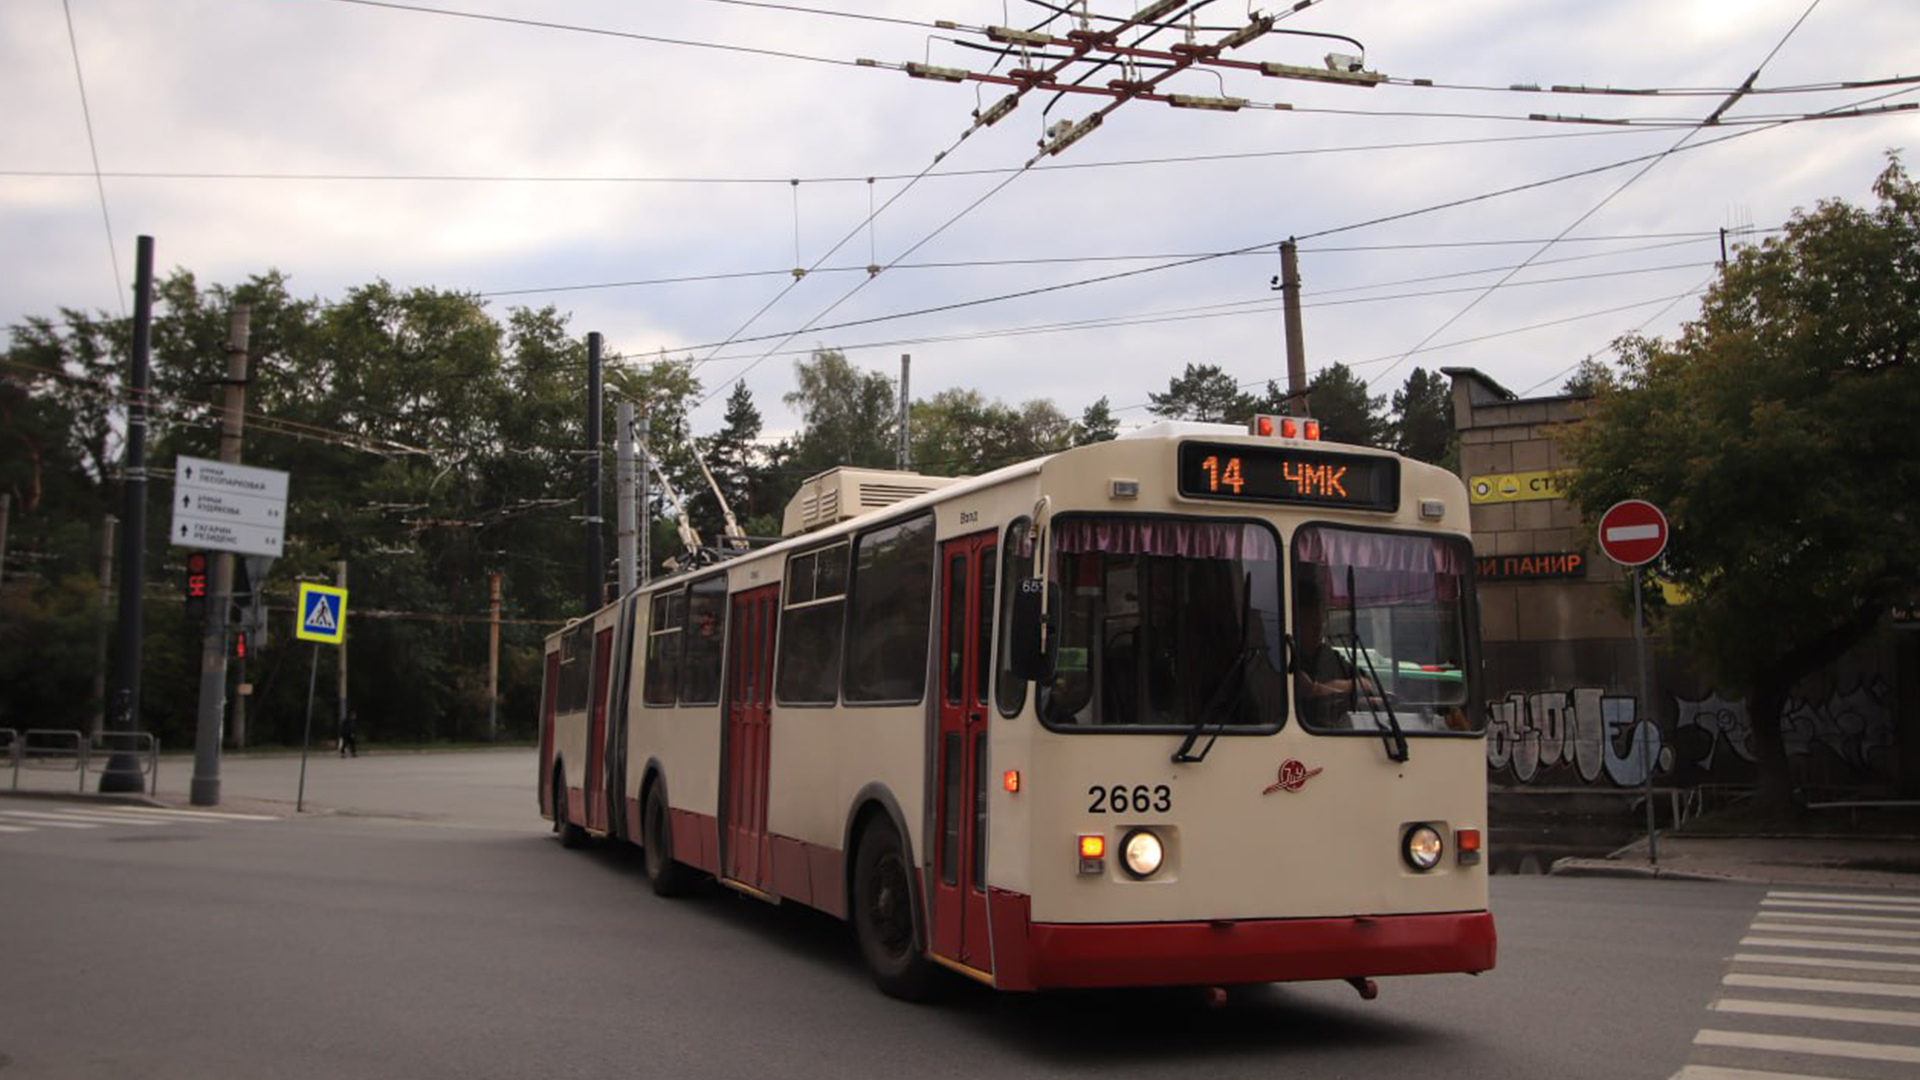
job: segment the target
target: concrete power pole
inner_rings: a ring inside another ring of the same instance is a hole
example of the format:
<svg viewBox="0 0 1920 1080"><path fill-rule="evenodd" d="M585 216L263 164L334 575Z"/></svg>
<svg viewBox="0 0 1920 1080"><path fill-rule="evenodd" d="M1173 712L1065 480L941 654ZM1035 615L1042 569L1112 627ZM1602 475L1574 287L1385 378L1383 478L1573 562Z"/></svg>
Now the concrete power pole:
<svg viewBox="0 0 1920 1080"><path fill-rule="evenodd" d="M638 419L638 528L639 535L638 576L640 584L650 581L651 565L651 539L652 517L650 507L650 466L649 458L650 418L643 416Z"/></svg>
<svg viewBox="0 0 1920 1080"><path fill-rule="evenodd" d="M1300 307L1300 282L1295 241L1291 238L1281 243L1283 303L1285 326L1285 344L1288 369L1288 414L1296 416L1309 415L1306 371Z"/></svg>
<svg viewBox="0 0 1920 1080"><path fill-rule="evenodd" d="M501 601L501 575L497 572L490 574L489 686L489 742L498 741L498 706L499 700L498 687Z"/></svg>
<svg viewBox="0 0 1920 1080"><path fill-rule="evenodd" d="M634 405L623 400L616 407L616 464L617 552L619 595L624 596L635 588L635 563L637 556L634 497L634 452L632 436Z"/></svg>
<svg viewBox="0 0 1920 1080"><path fill-rule="evenodd" d="M909 384L910 354L902 354L899 384L899 421L897 466L900 471L909 471L911 467L910 452L910 399Z"/></svg>
<svg viewBox="0 0 1920 1080"><path fill-rule="evenodd" d="M228 618L233 588L234 554L222 551L214 557L211 595L203 625L201 669L196 730L194 767L190 788L190 802L196 806L217 806L221 796L220 759L221 726L225 711ZM237 464L241 461L250 331L250 306L236 303L230 315L230 334L227 352L228 365L219 458L222 463Z"/></svg>

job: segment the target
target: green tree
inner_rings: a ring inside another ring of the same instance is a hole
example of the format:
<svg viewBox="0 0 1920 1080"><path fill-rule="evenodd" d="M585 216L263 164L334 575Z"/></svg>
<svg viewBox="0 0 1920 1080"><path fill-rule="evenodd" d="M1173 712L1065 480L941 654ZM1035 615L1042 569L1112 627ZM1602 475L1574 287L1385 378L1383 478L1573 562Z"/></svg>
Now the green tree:
<svg viewBox="0 0 1920 1080"><path fill-rule="evenodd" d="M1389 424L1380 412L1386 404L1385 396L1368 396L1366 384L1345 364L1335 363L1315 373L1307 388L1310 415L1320 421L1324 440L1370 446L1387 446L1389 439ZM1270 392L1278 390L1269 383Z"/></svg>
<svg viewBox="0 0 1920 1080"><path fill-rule="evenodd" d="M1617 388L1618 380L1612 367L1599 358L1589 356L1582 360L1563 385L1561 391L1564 395L1580 397L1592 397L1604 390Z"/></svg>
<svg viewBox="0 0 1920 1080"><path fill-rule="evenodd" d="M1073 427L1072 442L1074 446L1082 446L1113 439L1118 436L1118 422L1112 412L1108 397L1104 395L1087 407Z"/></svg>
<svg viewBox="0 0 1920 1080"><path fill-rule="evenodd" d="M1047 399L1033 399L1017 407L986 399L979 391L953 388L912 404L913 463L916 470L929 475L976 475L1025 459L1053 453L1070 445L1073 424Z"/></svg>
<svg viewBox="0 0 1920 1080"><path fill-rule="evenodd" d="M808 474L843 465L890 469L896 462L897 400L893 381L883 374L854 368L838 350L818 349L809 360L795 362L797 388L783 397L786 404L799 412L805 426L794 442L791 467Z"/></svg>
<svg viewBox="0 0 1920 1080"><path fill-rule="evenodd" d="M1215 365L1187 363L1182 374L1171 379L1165 393L1149 392L1149 412L1164 419L1245 424L1258 409L1256 399L1242 392L1237 382L1221 368Z"/></svg>
<svg viewBox="0 0 1920 1080"><path fill-rule="evenodd" d="M1745 694L1752 723L1759 799L1775 811L1788 806L1791 781L1780 724L1793 685L1836 660L1881 624L1890 608L1920 600L1920 444L1910 432L1920 397L1920 193L1895 158L1873 186L1879 205L1867 210L1834 200L1795 214L1782 234L1741 251L1710 288L1699 315L1674 342L1634 338L1621 342L1626 367L1619 388L1600 387L1585 423L1568 429L1564 444L1575 469L1567 492L1591 520L1620 497L1644 497L1666 511L1672 534L1659 572L1690 595L1669 613L1676 645L1700 660L1729 691Z"/></svg>
<svg viewBox="0 0 1920 1080"><path fill-rule="evenodd" d="M763 419L744 381L738 381L729 393L722 429L695 441L736 519L744 524L768 511L754 502L759 474L764 467L764 456L758 443L763 426ZM718 537L725 522L709 490L703 482L693 502L696 523L706 537Z"/></svg>
<svg viewBox="0 0 1920 1080"><path fill-rule="evenodd" d="M1424 462L1440 464L1448 458L1454 437L1451 387L1441 375L1416 367L1409 376L1404 386L1392 395L1391 439L1393 447L1397 452Z"/></svg>

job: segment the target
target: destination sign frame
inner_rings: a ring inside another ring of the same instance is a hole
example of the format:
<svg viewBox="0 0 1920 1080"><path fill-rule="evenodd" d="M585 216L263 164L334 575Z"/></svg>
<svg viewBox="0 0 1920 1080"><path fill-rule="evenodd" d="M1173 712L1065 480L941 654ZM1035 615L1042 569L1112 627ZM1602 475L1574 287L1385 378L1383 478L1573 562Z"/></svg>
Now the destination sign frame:
<svg viewBox="0 0 1920 1080"><path fill-rule="evenodd" d="M1177 489L1180 495L1198 499L1345 508L1390 513L1400 509L1400 462L1392 457L1308 448L1285 444L1190 442L1180 443L1177 454Z"/></svg>
<svg viewBox="0 0 1920 1080"><path fill-rule="evenodd" d="M289 473L282 471L209 460L182 455L176 458L169 541L172 545L198 549L277 557L283 553Z"/></svg>

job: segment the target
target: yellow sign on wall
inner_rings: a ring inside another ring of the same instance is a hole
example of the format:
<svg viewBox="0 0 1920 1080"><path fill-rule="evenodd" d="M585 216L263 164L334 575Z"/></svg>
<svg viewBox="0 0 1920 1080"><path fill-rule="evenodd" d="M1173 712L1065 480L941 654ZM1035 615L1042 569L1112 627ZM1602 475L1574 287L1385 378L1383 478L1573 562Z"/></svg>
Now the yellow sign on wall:
<svg viewBox="0 0 1920 1080"><path fill-rule="evenodd" d="M1477 504L1551 499L1564 497L1559 471L1539 471L1507 474L1498 474L1470 477L1468 483L1470 503Z"/></svg>

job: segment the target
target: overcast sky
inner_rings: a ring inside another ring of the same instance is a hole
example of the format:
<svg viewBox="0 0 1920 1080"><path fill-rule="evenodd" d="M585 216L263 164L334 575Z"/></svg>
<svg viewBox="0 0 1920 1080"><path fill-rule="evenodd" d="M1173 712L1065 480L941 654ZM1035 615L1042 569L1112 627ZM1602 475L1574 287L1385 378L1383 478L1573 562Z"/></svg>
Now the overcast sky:
<svg viewBox="0 0 1920 1080"><path fill-rule="evenodd" d="M1358 40L1272 33L1226 55L1323 69L1327 52L1363 55L1366 70L1443 85L1342 86L1235 71L1185 70L1165 83L1170 93L1247 98L1232 114L1129 101L1077 144L1023 172L1047 126L1092 114L1106 98L1033 92L1008 118L961 141L975 111L1005 96L1006 86L917 80L858 58L1003 72L1020 64L975 48L988 25L1035 26L1050 12L1016 0L797 0L788 7L714 0L429 0L423 6L308 0L5 0L0 3L0 323L70 308L129 309L136 235L154 235L161 272L184 267L208 285L282 270L297 295L331 299L372 280L486 293L493 310L552 304L628 358L693 355L714 400L694 414L697 432L715 428L726 388L744 377L775 431L794 423L782 404L796 355L826 345L890 376L911 352L916 397L959 385L1011 402L1046 396L1071 415L1105 394L1125 423L1188 362L1214 363L1248 383L1285 376L1276 242L1299 236L1309 368L1342 360L1387 394L1415 367L1474 366L1518 392L1553 393L1574 364L1630 330L1667 335L1692 314L1720 249L1720 228L1765 230L1824 197L1866 203L1887 151L1914 143L1920 112L1760 127L1743 121L1920 101L1909 85L1746 96L1713 128L1529 122L1530 113L1697 124L1758 67L1758 90L1920 75L1920 4L1907 0L1822 0L1796 29L1809 0L1323 0L1276 25ZM1197 4L1201 43L1249 21L1246 0ZM1518 93L1511 85L1719 90L1689 97ZM1367 223L1641 157L1649 160L1426 213ZM909 317L887 317L1133 271L1133 276ZM1132 0L1092 0L1093 15L1130 15ZM1154 270L1185 256L1243 253Z"/></svg>

